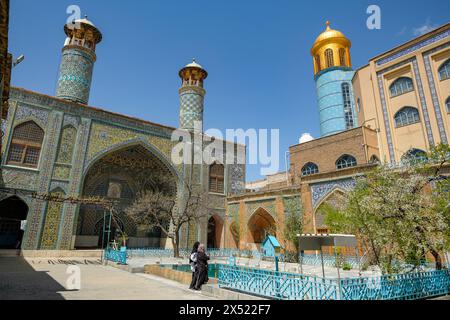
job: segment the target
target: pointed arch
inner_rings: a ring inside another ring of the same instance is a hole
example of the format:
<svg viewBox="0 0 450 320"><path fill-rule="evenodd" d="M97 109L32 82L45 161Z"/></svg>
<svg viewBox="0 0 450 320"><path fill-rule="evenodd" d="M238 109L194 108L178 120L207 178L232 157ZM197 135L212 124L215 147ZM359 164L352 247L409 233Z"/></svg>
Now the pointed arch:
<svg viewBox="0 0 450 320"><path fill-rule="evenodd" d="M129 140L119 143L112 145L97 153L90 159L87 162L84 168L84 172L82 182L81 180L80 188L82 188L86 174L95 163L99 160L108 155L120 150L124 149L128 147L140 146L145 148L148 152L155 156L176 178L179 184L181 178L179 172L173 165L170 160L153 145L143 138L139 137L134 139Z"/></svg>
<svg viewBox="0 0 450 320"><path fill-rule="evenodd" d="M22 222L27 220L29 210L29 206L24 200L19 197L14 195L5 198L0 201L0 249L20 249L22 243L24 232Z"/></svg>
<svg viewBox="0 0 450 320"><path fill-rule="evenodd" d="M334 67L334 54L332 49L326 49L325 52L325 59L327 68L329 68Z"/></svg>
<svg viewBox="0 0 450 320"><path fill-rule="evenodd" d="M344 66L343 67L347 66L346 51L346 49L344 48L340 48L339 50L340 66Z"/></svg>
<svg viewBox="0 0 450 320"><path fill-rule="evenodd" d="M207 246L209 248L219 248L221 247L222 237L223 223L224 224L223 220L219 215L215 214L214 214L209 218L208 223Z"/></svg>
<svg viewBox="0 0 450 320"><path fill-rule="evenodd" d="M325 222L326 215L330 210L334 210L339 208L341 203L342 197L344 197L347 192L341 188L337 187L329 192L318 204L314 212L314 222L315 232L320 233L329 233L330 231L328 227Z"/></svg>
<svg viewBox="0 0 450 320"><path fill-rule="evenodd" d="M12 165L35 168L37 168L39 163L45 132L35 121L30 120L19 124L14 127L10 144L6 163Z"/></svg>
<svg viewBox="0 0 450 320"><path fill-rule="evenodd" d="M209 166L209 192L218 193L223 194L225 191L225 184L224 186L225 178L225 168L223 164L217 163L213 163L213 164Z"/></svg>
<svg viewBox="0 0 450 320"><path fill-rule="evenodd" d="M250 217L247 224L247 229L249 230L247 242L257 244L255 245L260 245L268 235L276 236L277 229L276 226L276 221L268 211L261 207L259 207Z"/></svg>
<svg viewBox="0 0 450 320"><path fill-rule="evenodd" d="M117 204L114 217L120 217L123 224L123 228L118 225L111 225L111 234L120 235L119 230L124 231L129 237L127 245L131 247L158 247L165 244L166 238L159 228L150 228L139 225L137 221L126 214L127 209L139 196L140 192L157 190L157 188L175 199L180 191L180 180L175 169L154 147L140 139L114 145L100 153L89 162L83 176L80 194L84 196L94 195L115 200ZM106 245L105 232L99 232L97 223L105 214L104 208L83 203L77 213L76 248L96 248Z"/></svg>

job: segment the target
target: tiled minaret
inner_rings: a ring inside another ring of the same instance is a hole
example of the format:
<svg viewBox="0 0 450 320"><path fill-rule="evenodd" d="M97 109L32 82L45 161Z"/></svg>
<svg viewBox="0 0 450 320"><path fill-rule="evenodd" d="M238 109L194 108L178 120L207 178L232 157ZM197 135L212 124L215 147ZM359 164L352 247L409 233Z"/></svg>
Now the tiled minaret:
<svg viewBox="0 0 450 320"><path fill-rule="evenodd" d="M62 52L62 58L56 92L56 97L84 104L88 104L94 64L96 60L96 54L95 52L96 46L102 39L102 35L92 22L86 18L79 19L65 25L64 30L67 36Z"/></svg>
<svg viewBox="0 0 450 320"><path fill-rule="evenodd" d="M203 131L202 127L198 128L194 128L195 122L203 122L203 115L204 97L206 93L203 87L204 81L207 77L207 72L198 64L193 59L193 62L187 65L182 69L180 70L179 75L182 80L182 84L179 90L180 100L180 128L192 131Z"/></svg>
<svg viewBox="0 0 450 320"><path fill-rule="evenodd" d="M320 116L320 122L321 136L326 136L341 132L356 127L358 124L354 101L353 92L352 79L355 73L352 69L350 55L351 42L340 31L331 29L329 21L327 22L326 29L316 40L311 50L313 61L318 103Z"/></svg>

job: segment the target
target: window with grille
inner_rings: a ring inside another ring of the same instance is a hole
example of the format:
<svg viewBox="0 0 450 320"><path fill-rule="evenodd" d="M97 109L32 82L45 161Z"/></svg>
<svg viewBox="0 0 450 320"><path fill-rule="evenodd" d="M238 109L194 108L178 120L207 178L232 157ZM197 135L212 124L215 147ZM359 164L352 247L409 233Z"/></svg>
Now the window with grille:
<svg viewBox="0 0 450 320"><path fill-rule="evenodd" d="M428 158L426 152L422 150L414 148L408 150L402 157L401 159L403 163L415 164L416 163L427 161Z"/></svg>
<svg viewBox="0 0 450 320"><path fill-rule="evenodd" d="M14 130L7 160L7 164L31 167L37 167L39 161L40 153L44 136L44 132L33 120L25 123L18 125Z"/></svg>
<svg viewBox="0 0 450 320"><path fill-rule="evenodd" d="M325 57L327 65L327 68L334 67L334 57L332 49L327 49L325 52Z"/></svg>
<svg viewBox="0 0 450 320"><path fill-rule="evenodd" d="M313 163L310 162L303 166L302 171L302 176L306 176L313 175L319 173L319 170L317 165Z"/></svg>
<svg viewBox="0 0 450 320"><path fill-rule="evenodd" d="M317 72L320 72L321 70L321 62L320 57L318 54L316 57L315 55L315 60Z"/></svg>
<svg viewBox="0 0 450 320"><path fill-rule="evenodd" d="M339 53L340 63L341 66L346 66L346 50L344 48L340 48L342 49L339 49Z"/></svg>
<svg viewBox="0 0 450 320"><path fill-rule="evenodd" d="M450 59L447 60L447 61L442 64L438 71L439 72L439 76L441 81L445 80L450 79Z"/></svg>
<svg viewBox="0 0 450 320"><path fill-rule="evenodd" d="M356 160L353 156L349 155L342 155L336 162L336 167L338 170L347 168L354 167L357 165L357 161Z"/></svg>
<svg viewBox="0 0 450 320"><path fill-rule="evenodd" d="M395 97L414 90L413 82L411 78L406 77L402 77L394 81L390 87L390 93L391 97Z"/></svg>
<svg viewBox="0 0 450 320"><path fill-rule="evenodd" d="M411 107L404 107L395 114L394 118L396 127L401 127L417 123L420 121L418 109Z"/></svg>
<svg viewBox="0 0 450 320"><path fill-rule="evenodd" d="M351 98L350 85L347 83L343 83L342 86L343 103L344 107L344 113L346 125L346 129L350 129L354 127L354 118L353 114Z"/></svg>
<svg viewBox="0 0 450 320"><path fill-rule="evenodd" d="M224 194L224 166L216 163L210 166L209 181L209 191L211 192Z"/></svg>
<svg viewBox="0 0 450 320"><path fill-rule="evenodd" d="M446 110L449 114L450 112L450 95L446 100L445 104L446 108Z"/></svg>

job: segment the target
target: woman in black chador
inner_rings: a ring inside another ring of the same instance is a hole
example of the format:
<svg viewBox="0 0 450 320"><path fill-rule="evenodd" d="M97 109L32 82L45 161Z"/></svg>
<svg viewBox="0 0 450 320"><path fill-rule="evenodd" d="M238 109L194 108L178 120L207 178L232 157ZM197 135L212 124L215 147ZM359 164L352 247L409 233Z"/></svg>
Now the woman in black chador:
<svg viewBox="0 0 450 320"><path fill-rule="evenodd" d="M196 283L197 277L196 266L197 262L197 258L198 248L200 244L200 242L195 242L193 246L193 248L189 257L189 263L191 267L192 275L192 280L189 288L193 290Z"/></svg>
<svg viewBox="0 0 450 320"><path fill-rule="evenodd" d="M201 290L201 286L207 282L208 276L208 263L207 261L211 258L206 254L205 250L205 246L204 244L200 244L198 248L197 259L197 263L196 267L197 277L196 286L195 284L194 290Z"/></svg>

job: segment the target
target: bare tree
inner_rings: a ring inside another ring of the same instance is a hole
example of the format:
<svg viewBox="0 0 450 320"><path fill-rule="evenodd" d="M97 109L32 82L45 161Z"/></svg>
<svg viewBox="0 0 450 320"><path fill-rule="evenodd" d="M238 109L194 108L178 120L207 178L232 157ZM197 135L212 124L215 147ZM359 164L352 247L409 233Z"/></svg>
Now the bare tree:
<svg viewBox="0 0 450 320"><path fill-rule="evenodd" d="M178 187L183 189L182 195L179 199L174 192L169 186L170 182L166 176L158 176L153 178L153 189L144 191L140 193L134 203L128 207L125 211L138 225L149 228L159 228L165 236L171 240L174 250L174 257L179 257L180 236L180 232L184 226L194 222L197 223L203 218L207 216L207 211L204 205L205 199L205 195L201 189L184 182L178 184Z"/></svg>

